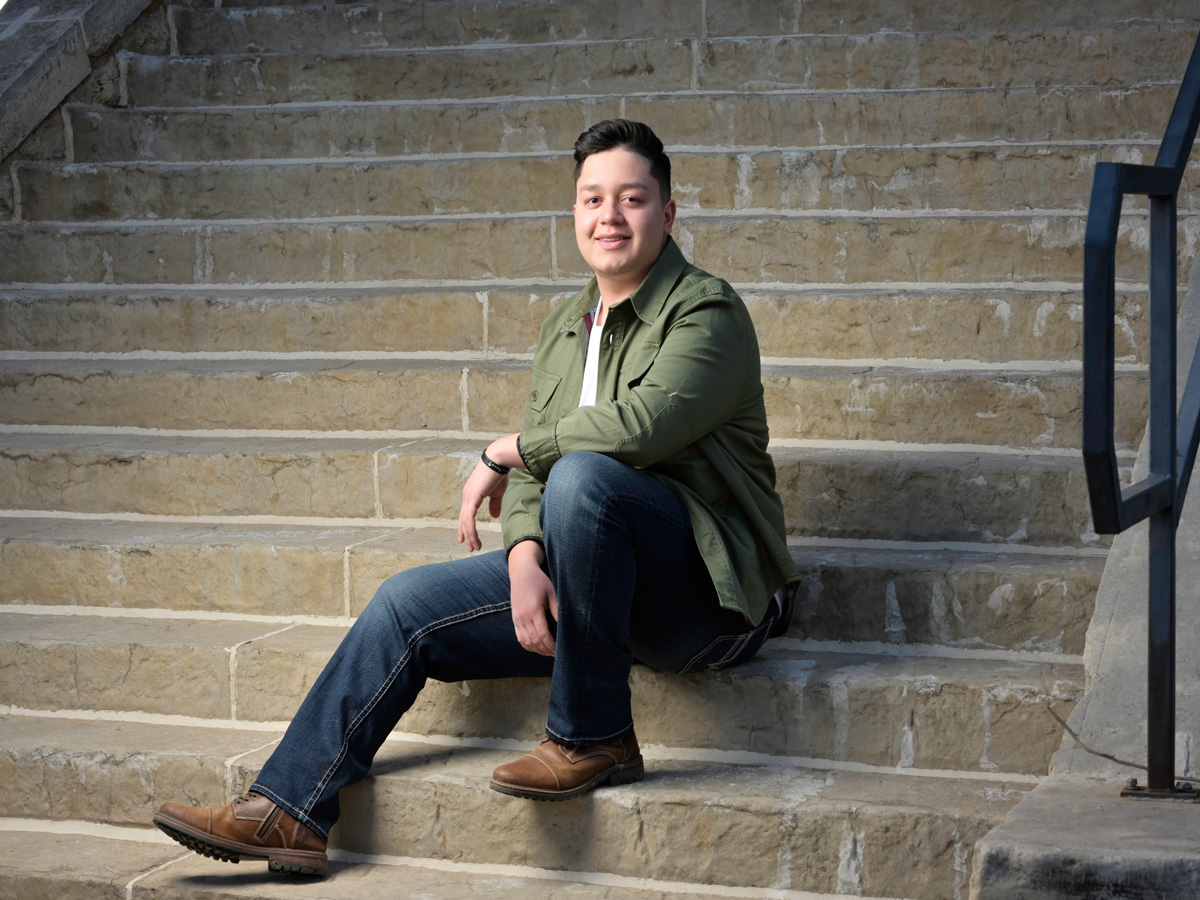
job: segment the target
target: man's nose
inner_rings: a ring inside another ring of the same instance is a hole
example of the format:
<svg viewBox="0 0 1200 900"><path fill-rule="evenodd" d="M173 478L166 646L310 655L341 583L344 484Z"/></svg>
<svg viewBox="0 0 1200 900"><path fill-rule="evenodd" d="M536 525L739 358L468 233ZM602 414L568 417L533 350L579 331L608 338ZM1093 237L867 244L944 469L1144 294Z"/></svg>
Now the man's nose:
<svg viewBox="0 0 1200 900"><path fill-rule="evenodd" d="M605 203L602 210L602 220L608 222L623 221L623 214L618 202L614 201Z"/></svg>

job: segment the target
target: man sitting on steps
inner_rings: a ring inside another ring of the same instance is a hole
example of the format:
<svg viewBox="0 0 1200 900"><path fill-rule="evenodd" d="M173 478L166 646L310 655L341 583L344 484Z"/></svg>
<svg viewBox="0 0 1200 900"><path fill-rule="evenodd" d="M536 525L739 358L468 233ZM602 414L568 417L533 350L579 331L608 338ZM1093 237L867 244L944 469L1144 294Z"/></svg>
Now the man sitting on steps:
<svg viewBox="0 0 1200 900"><path fill-rule="evenodd" d="M365 777L379 747L429 678L448 682L516 676L552 678L545 739L535 751L494 770L492 789L529 800L566 800L606 783L621 784L641 779L644 769L632 721L629 676L633 661L682 674L734 665L751 657L767 637L785 631L792 611L788 584L798 579L785 544L782 504L776 492L755 332L745 305L728 284L688 264L670 236L677 211L670 194L670 163L657 136L644 124L617 119L591 126L575 143L575 230L578 247L596 276L583 291L551 312L540 330L522 431L490 443L463 489L457 537L473 552L481 548L475 517L485 500L493 516L501 515L504 549L402 572L385 581L332 657L247 795L215 810L165 804L153 819L168 835L201 853L222 860L267 859L271 870L324 875L328 832L339 817L339 789Z"/></svg>

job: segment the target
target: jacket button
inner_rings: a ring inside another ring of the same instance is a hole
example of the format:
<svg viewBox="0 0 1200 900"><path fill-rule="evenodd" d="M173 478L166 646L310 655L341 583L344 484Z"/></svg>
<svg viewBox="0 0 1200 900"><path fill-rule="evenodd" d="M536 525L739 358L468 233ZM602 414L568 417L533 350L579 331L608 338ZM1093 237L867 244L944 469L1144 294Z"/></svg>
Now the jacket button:
<svg viewBox="0 0 1200 900"><path fill-rule="evenodd" d="M535 391L532 391L530 396L532 401L537 401L538 397L538 391L534 390Z"/></svg>

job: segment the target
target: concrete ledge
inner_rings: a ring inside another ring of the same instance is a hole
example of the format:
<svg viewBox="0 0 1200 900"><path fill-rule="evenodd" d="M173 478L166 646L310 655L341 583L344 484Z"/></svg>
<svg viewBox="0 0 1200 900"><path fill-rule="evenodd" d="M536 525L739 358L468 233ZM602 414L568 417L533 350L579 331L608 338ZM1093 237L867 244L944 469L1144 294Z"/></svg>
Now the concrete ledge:
<svg viewBox="0 0 1200 900"><path fill-rule="evenodd" d="M151 0L11 0L0 12L0 108L5 112L0 118L0 161L9 155L21 142L91 71L91 57L102 53L149 4Z"/></svg>
<svg viewBox="0 0 1200 900"><path fill-rule="evenodd" d="M1200 897L1200 807L1197 803L1120 799L1120 781L1098 781L1075 776L1062 776L1046 780L1010 812L1005 822L980 841L975 852L971 900L1061 900L1065 898L1118 898L1130 900Z"/></svg>

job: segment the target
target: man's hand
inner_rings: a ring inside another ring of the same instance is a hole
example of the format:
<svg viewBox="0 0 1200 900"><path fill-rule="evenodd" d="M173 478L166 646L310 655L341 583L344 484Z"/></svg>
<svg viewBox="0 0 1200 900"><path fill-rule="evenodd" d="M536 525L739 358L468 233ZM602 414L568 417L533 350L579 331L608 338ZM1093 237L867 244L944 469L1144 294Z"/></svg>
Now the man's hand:
<svg viewBox="0 0 1200 900"><path fill-rule="evenodd" d="M515 544L508 557L510 581L511 610L517 639L526 650L552 657L555 652L555 641L546 618L547 612L557 622L557 597L550 579L541 568L545 551L537 541L529 540Z"/></svg>
<svg viewBox="0 0 1200 900"><path fill-rule="evenodd" d="M493 518L499 517L501 512L501 501L508 484L508 476L497 473L480 461L476 466L463 488L458 524L458 543L466 543L469 551L479 550L482 546L477 530L475 517L483 502L487 499L489 512Z"/></svg>
<svg viewBox="0 0 1200 900"><path fill-rule="evenodd" d="M490 515L495 519L501 516L501 501L508 484L508 475L501 475L479 461L464 486L458 522L458 543L466 543L469 551L479 550L482 546L476 527L476 514L486 499ZM500 465L511 467L524 467L516 447L518 433L495 440L487 449L489 458Z"/></svg>

